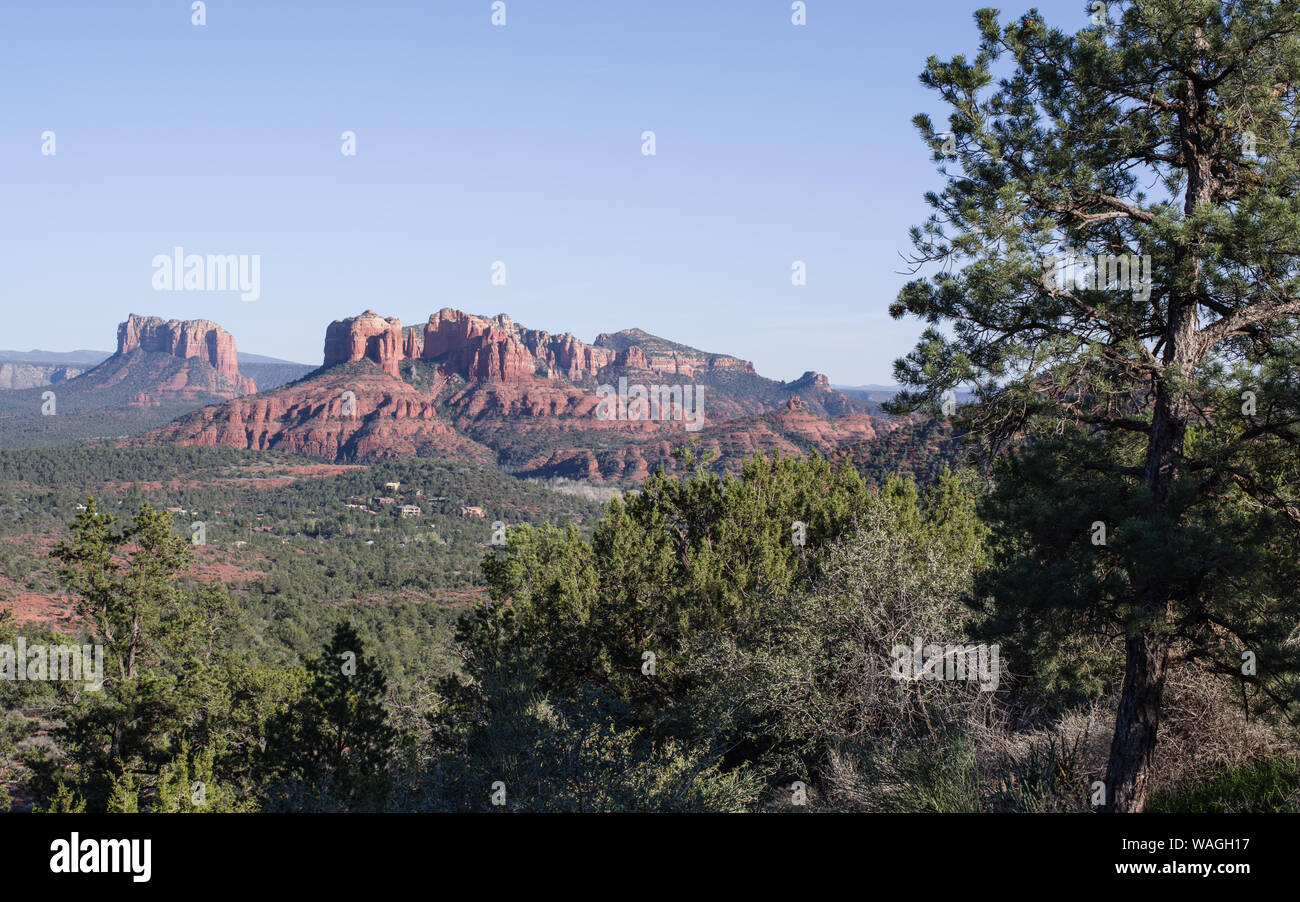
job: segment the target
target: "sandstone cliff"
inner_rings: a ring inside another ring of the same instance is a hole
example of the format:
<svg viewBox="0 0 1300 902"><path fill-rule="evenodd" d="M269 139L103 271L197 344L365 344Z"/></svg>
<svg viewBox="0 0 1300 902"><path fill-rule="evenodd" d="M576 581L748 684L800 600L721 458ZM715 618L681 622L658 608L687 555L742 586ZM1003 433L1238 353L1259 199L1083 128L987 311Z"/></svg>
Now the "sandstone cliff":
<svg viewBox="0 0 1300 902"><path fill-rule="evenodd" d="M359 316L331 323L327 328L324 346L324 365L328 367L343 362L368 359L376 363L386 372L395 377L398 375L398 363L402 356L402 328L398 318L383 318L369 309Z"/></svg>
<svg viewBox="0 0 1300 902"><path fill-rule="evenodd" d="M320 371L317 376L263 393L196 410L132 442L138 444L169 443L285 451L333 460L381 459L414 455L441 456L492 464L493 452L458 433L440 416L431 397L367 365L353 362Z"/></svg>
<svg viewBox="0 0 1300 902"><path fill-rule="evenodd" d="M589 345L569 333L554 334L518 326L506 313L487 318L444 307L421 326L403 327L397 318L385 318L372 311L331 323L326 332L324 366L368 358L396 377L403 359L436 361L447 375L482 382L529 383L540 380L589 381L611 366L665 376L692 378L703 371L754 374L753 363L725 355L709 354L663 340L637 329L602 335Z"/></svg>
<svg viewBox="0 0 1300 902"><path fill-rule="evenodd" d="M194 413L153 434L148 440L288 450L337 460L357 460L408 454L439 454L495 463L515 472L638 481L669 458L672 448L694 437L722 453L724 465L735 465L753 451L795 452L811 447L830 452L844 442L870 440L882 421L868 414L866 405L831 389L825 376L810 371L791 383L762 378L747 360L704 352L633 329L600 336L590 345L568 333L554 334L519 326L507 315L483 317L444 307L421 325L403 327L400 320L370 311L328 324L324 345L324 367L290 386ZM601 386L631 386L658 398L693 389L691 414L649 419L599 416ZM341 413L345 395L352 414Z"/></svg>
<svg viewBox="0 0 1300 902"><path fill-rule="evenodd" d="M164 320L159 317L146 317L130 314L127 320L119 325L116 356L125 356L135 351L160 352L182 360L197 359L206 361L220 378L211 385L193 386L197 390L219 395L242 395L256 392L254 381L242 376L239 370L234 338L220 326L208 320ZM190 384L187 376L174 376L160 388L167 392L180 392Z"/></svg>

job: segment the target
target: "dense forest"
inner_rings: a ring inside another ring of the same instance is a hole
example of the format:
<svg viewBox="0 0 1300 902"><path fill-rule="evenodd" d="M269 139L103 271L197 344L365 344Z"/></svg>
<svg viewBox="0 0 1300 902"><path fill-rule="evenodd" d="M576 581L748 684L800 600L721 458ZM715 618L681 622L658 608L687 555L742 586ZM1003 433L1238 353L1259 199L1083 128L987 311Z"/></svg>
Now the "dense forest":
<svg viewBox="0 0 1300 902"><path fill-rule="evenodd" d="M752 458L738 475L717 472L688 447L677 452L683 476L658 475L604 507L469 465L416 459L364 468L312 464L329 474L278 480L304 461L283 455L212 449L77 449L0 456L5 522L3 571L10 584L61 592L76 618L54 624L0 620L0 644L72 642L104 646L103 689L56 681L1 681L0 775L10 804L43 811L546 810L1083 811L1095 807L1094 784L1103 770L1123 660L1083 623L1055 657L1042 656L990 611L981 585L1022 537L997 524L1006 504L985 473L941 470L934 479L865 478L855 466L808 458ZM1295 733L1267 694L1234 678L1197 670L1171 684L1172 710L1152 807L1182 810L1293 809L1300 782ZM897 647L971 645L1000 637L1001 672L993 691L975 680L897 679ZM434 516L417 519L344 506L417 490ZM264 556L261 573L203 575L205 557L231 562ZM208 545L195 546L177 505L213 515ZM37 556L15 537L49 532L59 540ZM1208 720L1221 727L1212 743L1197 734ZM508 521L503 543L494 544L493 520ZM484 506L484 518L460 516L462 506Z"/></svg>

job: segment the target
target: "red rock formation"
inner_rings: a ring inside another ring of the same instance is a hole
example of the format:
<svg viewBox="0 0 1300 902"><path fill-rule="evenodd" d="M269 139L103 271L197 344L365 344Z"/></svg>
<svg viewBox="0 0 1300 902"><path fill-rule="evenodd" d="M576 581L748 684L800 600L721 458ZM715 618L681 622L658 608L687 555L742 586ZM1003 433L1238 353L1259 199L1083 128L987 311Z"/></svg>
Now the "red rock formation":
<svg viewBox="0 0 1300 902"><path fill-rule="evenodd" d="M650 370L650 364L644 352L639 346L634 345L622 352L617 357L616 361L619 365L635 369Z"/></svg>
<svg viewBox="0 0 1300 902"><path fill-rule="evenodd" d="M828 453L844 443L872 440L883 421L862 412L864 406L828 388L826 376L810 372L791 384L760 378L746 360L702 352L635 330L600 336L591 346L566 333L557 335L521 328L507 316L479 317L446 307L422 325L403 329L399 320L369 312L330 324L325 337L324 370L293 385L191 414L141 440L287 450L337 460L359 460L427 453L490 463L505 459L528 475L640 480L660 464L672 466L671 450L690 437L720 451L724 466L736 466L752 452L801 453L811 446ZM619 384L622 377L643 387L699 382L703 431L686 432L684 419L622 420L598 417L598 382ZM401 359L423 360L424 365L407 369L408 383L401 378ZM366 359L377 366L333 366Z"/></svg>
<svg viewBox="0 0 1300 902"><path fill-rule="evenodd" d="M734 471L740 469L745 459L756 453L796 456L806 453L811 446L826 457L845 446L870 443L897 428L898 422L860 413L824 419L809 412L798 399L791 398L782 409L711 425L692 436L700 441L700 450L718 452L720 465ZM577 479L604 479L639 482L661 464L670 474L678 466L671 456L672 449L682 443L682 433L655 427L651 424L621 424L620 431L627 435L627 443L598 451L589 450L590 442L575 442L580 436L571 433L568 443L545 448L521 465L517 474L529 477L560 476Z"/></svg>
<svg viewBox="0 0 1300 902"><path fill-rule="evenodd" d="M545 349L551 370L572 381L579 380L585 374L595 375L599 370L612 362L614 355L612 351L587 345L570 334L566 333L549 339ZM543 337L547 333L537 333Z"/></svg>
<svg viewBox="0 0 1300 902"><path fill-rule="evenodd" d="M494 454L471 439L461 436L437 413L431 397L383 373L330 370L309 379L260 394L197 410L160 428L128 440L129 445L164 443L287 451L331 460L376 459L424 455L492 463Z"/></svg>
<svg viewBox="0 0 1300 902"><path fill-rule="evenodd" d="M253 380L242 376L239 371L234 338L220 326L208 320L164 320L159 317L144 317L130 314L127 321L119 324L117 355L124 355L138 349L148 352L163 352L180 359L200 358L205 360L222 376L229 380L237 393L248 394L257 391ZM174 391L185 386L166 385L164 389Z"/></svg>
<svg viewBox="0 0 1300 902"><path fill-rule="evenodd" d="M474 381L522 382L534 379L539 373L535 354L521 339L518 329L507 315L502 314L490 320L446 308L431 316L425 327L421 357L428 360L442 359L444 371Z"/></svg>
<svg viewBox="0 0 1300 902"><path fill-rule="evenodd" d="M752 363L724 355L709 355L689 349L662 351L663 342L636 329L601 338L592 346L567 333L552 335L544 331L520 328L509 316L479 317L449 307L430 316L425 326L402 328L399 319L382 317L370 310L359 316L332 323L326 333L324 365L369 358L392 375L398 375L400 358L436 361L444 373L476 382L533 383L543 379L585 383L611 365L692 379L702 369L754 373ZM650 345L650 350L637 343L638 339Z"/></svg>
<svg viewBox="0 0 1300 902"><path fill-rule="evenodd" d="M421 338L409 329L403 343L405 356L442 361L446 372L471 380L521 382L542 378L561 378L577 382L612 365L689 378L702 369L754 372L752 363L724 355L711 355L687 350L670 352L648 351L635 341L664 344L635 329L613 336L602 335L590 346L568 333L552 335L544 331L523 329L504 314L488 319L447 307L430 317Z"/></svg>
<svg viewBox="0 0 1300 902"><path fill-rule="evenodd" d="M402 328L399 320L394 317L384 318L368 310L359 316L333 322L327 328L324 347L324 365L329 366L337 363L359 360L365 358L377 363L384 371L395 377L399 371L399 362L403 355Z"/></svg>
<svg viewBox="0 0 1300 902"><path fill-rule="evenodd" d="M424 327L411 326L402 328L403 346L402 357L409 359L421 359L423 355L424 339Z"/></svg>
<svg viewBox="0 0 1300 902"><path fill-rule="evenodd" d="M631 368L645 369L660 375L674 375L691 378L701 371L722 371L755 374L752 363L726 355L713 355L664 341L639 329L629 329L613 334L600 334L594 342L596 347L617 349L619 353L619 362Z"/></svg>
<svg viewBox="0 0 1300 902"><path fill-rule="evenodd" d="M818 390L830 391L829 378L824 374L818 373L814 371L806 371L796 382L801 385L806 383Z"/></svg>

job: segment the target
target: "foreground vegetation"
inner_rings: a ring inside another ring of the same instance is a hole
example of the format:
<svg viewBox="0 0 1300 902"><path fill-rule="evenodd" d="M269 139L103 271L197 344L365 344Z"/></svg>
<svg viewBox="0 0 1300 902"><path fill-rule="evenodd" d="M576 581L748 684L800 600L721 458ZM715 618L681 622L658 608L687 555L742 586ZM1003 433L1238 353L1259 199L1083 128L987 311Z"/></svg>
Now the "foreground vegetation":
<svg viewBox="0 0 1300 902"><path fill-rule="evenodd" d="M1093 809L1122 672L1121 658L1082 626L1068 647L1072 667L1044 666L1006 631L1001 678L992 692L975 680L894 679L895 646L986 642L997 624L979 587L1017 537L990 531L990 482L968 471L944 472L930 485L895 476L870 484L854 469L817 458L750 459L739 476L721 474L682 450L683 478L655 474L637 493L611 501L598 519L551 514L508 529L505 546L479 546L483 600L465 605L340 602L289 587L279 601L262 584L196 578L196 550L170 514L143 499L119 515L92 499L72 517L50 557L55 578L75 602L82 634L71 637L0 614L0 643L76 640L105 646L103 690L58 681L0 682L0 775L16 806L44 811L507 810L590 811L628 810L1079 811ZM1170 687L1172 714L1153 807L1181 810L1293 810L1296 736L1279 707L1242 682L1207 671ZM265 510L351 495L393 472L357 469L272 490ZM241 459L191 450L190 463L153 461L156 476L198 465L239 467ZM408 460L403 474L430 486L440 463ZM325 548L346 540L345 523L321 527ZM130 457L103 464L129 475Z"/></svg>

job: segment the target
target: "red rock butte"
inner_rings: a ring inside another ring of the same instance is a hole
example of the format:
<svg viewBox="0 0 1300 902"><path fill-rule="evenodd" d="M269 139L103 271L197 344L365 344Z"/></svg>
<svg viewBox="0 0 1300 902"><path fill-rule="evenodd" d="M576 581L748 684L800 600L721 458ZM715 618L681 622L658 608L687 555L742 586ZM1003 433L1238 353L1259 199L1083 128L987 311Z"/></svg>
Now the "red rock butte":
<svg viewBox="0 0 1300 902"><path fill-rule="evenodd" d="M429 317L427 324L403 328L398 318L385 318L369 309L360 315L331 323L327 329L324 348L324 366L367 358L395 377L402 359L439 360L446 375L458 375L469 381L519 383L559 379L579 381L612 364L667 375L690 378L698 368L729 369L753 373L752 363L724 355L711 355L686 349L649 353L635 342L636 330L613 336L600 335L593 346L585 343L569 333L556 334L520 327L505 313L488 319L446 307ZM625 347L611 347L620 337Z"/></svg>
<svg viewBox="0 0 1300 902"><path fill-rule="evenodd" d="M220 374L231 380L241 393L253 393L257 389L252 379L240 375L234 338L220 326L208 320L164 320L159 317L146 317L130 314L127 320L119 325L117 354L122 355L138 349L148 352L163 352L180 359L203 358Z"/></svg>
<svg viewBox="0 0 1300 902"><path fill-rule="evenodd" d="M398 363L402 355L402 326L397 318L384 318L368 310L359 316L333 322L327 328L324 347L324 365L329 366L338 363L363 359L370 359L394 377L398 377Z"/></svg>

